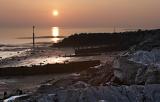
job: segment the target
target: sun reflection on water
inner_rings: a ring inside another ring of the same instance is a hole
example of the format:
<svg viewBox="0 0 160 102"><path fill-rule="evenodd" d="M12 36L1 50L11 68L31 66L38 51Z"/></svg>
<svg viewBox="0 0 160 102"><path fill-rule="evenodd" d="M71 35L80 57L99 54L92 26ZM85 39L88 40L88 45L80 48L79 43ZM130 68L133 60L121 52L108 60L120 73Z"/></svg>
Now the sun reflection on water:
<svg viewBox="0 0 160 102"><path fill-rule="evenodd" d="M56 43L61 39L57 37L60 35L59 31L59 27L52 27L52 36L55 38L52 38L52 40L55 44Z"/></svg>

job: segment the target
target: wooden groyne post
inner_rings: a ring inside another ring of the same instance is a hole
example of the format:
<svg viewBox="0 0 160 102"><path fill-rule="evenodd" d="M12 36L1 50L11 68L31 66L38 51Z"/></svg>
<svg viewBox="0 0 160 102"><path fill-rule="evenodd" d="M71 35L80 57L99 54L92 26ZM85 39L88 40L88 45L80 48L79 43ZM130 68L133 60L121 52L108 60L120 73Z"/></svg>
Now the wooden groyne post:
<svg viewBox="0 0 160 102"><path fill-rule="evenodd" d="M35 26L33 26L33 49L35 46Z"/></svg>

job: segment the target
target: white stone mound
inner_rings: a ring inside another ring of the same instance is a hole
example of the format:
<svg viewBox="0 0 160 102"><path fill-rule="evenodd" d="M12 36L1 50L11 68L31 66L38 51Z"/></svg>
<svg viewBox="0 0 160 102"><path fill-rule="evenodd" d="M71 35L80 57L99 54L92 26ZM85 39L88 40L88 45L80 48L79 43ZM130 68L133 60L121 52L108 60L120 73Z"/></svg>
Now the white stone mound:
<svg viewBox="0 0 160 102"><path fill-rule="evenodd" d="M153 50L149 52L150 51L138 51L131 55L131 58L128 60L133 61L137 63L140 63L146 65L154 65L160 67L160 49L153 49Z"/></svg>

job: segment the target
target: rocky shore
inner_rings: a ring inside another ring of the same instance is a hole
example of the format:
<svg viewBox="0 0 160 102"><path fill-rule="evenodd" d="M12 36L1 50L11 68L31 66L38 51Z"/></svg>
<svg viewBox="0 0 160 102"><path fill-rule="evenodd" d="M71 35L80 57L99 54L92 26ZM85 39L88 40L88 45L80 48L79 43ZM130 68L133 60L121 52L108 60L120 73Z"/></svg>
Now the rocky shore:
<svg viewBox="0 0 160 102"><path fill-rule="evenodd" d="M160 38L159 30L153 31L147 31L149 34L144 35L139 43L132 46L126 51L121 52L114 56L110 56L106 63L107 64L102 64L98 66L92 67L86 70L82 71L78 73L75 73L67 77L57 80L52 80L48 81L39 87L36 92L29 94L28 93L28 97L21 97L14 99L17 102L74 102L159 102L160 100L160 65L159 67L160 61L160 44L159 40ZM144 33L143 31L138 33Z"/></svg>
<svg viewBox="0 0 160 102"><path fill-rule="evenodd" d="M160 85L156 84L152 85L148 85L142 86L142 85L122 86L104 86L94 87L90 87L79 89L63 89L52 91L52 93L36 94L35 95L30 97L31 98L23 99L19 99L16 101L23 102L158 102L159 100L160 94L159 96L160 90Z"/></svg>

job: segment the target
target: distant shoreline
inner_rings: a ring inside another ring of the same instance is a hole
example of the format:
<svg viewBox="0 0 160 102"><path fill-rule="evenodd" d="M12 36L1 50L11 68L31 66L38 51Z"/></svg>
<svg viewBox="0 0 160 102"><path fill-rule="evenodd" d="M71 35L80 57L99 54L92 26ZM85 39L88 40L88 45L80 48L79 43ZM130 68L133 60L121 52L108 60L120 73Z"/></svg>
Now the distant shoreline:
<svg viewBox="0 0 160 102"><path fill-rule="evenodd" d="M39 39L48 38L65 38L67 36L36 36L35 39ZM20 38L16 38L19 39L32 39L32 37L18 37Z"/></svg>
<svg viewBox="0 0 160 102"><path fill-rule="evenodd" d="M95 46L99 46L106 45L107 47L107 49L113 49L113 51L116 47L116 50L125 50L134 45L137 44L142 41L145 37L146 36L148 36L156 34L158 32L160 32L160 29L147 30L143 30L139 29L138 31L130 31L122 32L116 33L118 32L112 33L85 33L75 34L63 39L62 41L58 43L53 45L53 47L78 47L78 48L90 46L94 47Z"/></svg>

